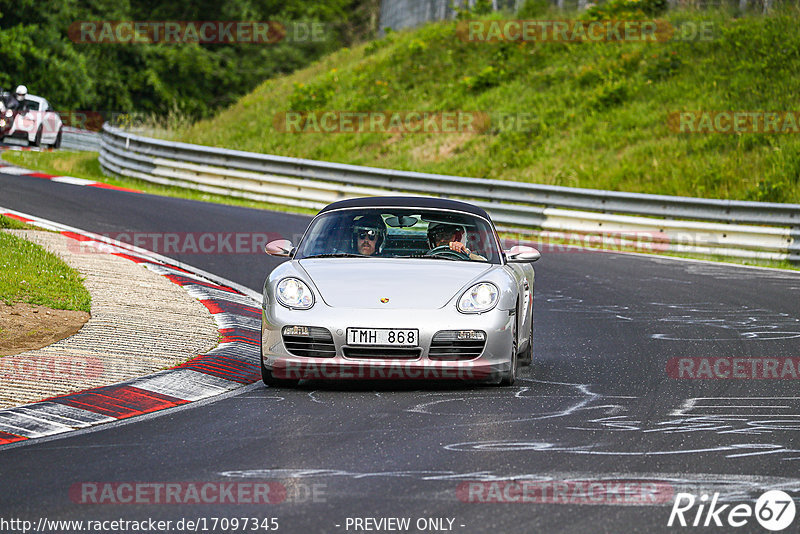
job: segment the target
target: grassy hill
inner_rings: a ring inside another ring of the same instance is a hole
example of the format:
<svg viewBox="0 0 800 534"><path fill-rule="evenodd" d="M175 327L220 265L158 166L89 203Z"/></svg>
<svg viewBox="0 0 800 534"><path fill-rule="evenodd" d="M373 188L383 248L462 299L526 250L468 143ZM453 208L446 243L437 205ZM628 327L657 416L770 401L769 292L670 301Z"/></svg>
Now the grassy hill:
<svg viewBox="0 0 800 534"><path fill-rule="evenodd" d="M266 153L407 170L637 192L800 203L800 133L764 134L676 133L666 125L670 113L684 110L800 111L800 12L795 8L767 16L734 17L720 12L671 12L665 17L675 28L703 22L711 26L713 39L663 42L479 43L460 40L455 22L431 24L415 31L392 33L377 41L333 53L304 70L268 81L211 120L200 122L177 133L177 140ZM460 110L528 114L524 129L494 122L486 132L445 134L335 133L283 133L274 127L275 114L293 110L405 110L428 111ZM551 21L555 16L548 12L539 18Z"/></svg>

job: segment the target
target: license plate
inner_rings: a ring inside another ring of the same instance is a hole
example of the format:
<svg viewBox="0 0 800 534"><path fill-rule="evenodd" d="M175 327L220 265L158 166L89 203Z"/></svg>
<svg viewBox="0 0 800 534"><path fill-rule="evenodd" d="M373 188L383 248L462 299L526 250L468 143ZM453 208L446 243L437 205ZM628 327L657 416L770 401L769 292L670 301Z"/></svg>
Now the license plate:
<svg viewBox="0 0 800 534"><path fill-rule="evenodd" d="M378 329L356 328L347 328L347 344L352 345L373 345L396 346L417 346L419 334L417 329Z"/></svg>

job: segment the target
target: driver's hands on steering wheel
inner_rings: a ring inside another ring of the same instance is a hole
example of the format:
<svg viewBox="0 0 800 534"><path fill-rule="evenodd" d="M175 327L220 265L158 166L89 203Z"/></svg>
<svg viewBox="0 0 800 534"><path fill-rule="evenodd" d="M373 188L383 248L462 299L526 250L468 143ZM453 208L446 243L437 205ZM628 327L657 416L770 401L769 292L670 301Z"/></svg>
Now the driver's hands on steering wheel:
<svg viewBox="0 0 800 534"><path fill-rule="evenodd" d="M454 241L449 243L449 248L454 251L462 254L471 260L480 260L484 261L487 259L482 256L469 250L466 245L461 242Z"/></svg>
<svg viewBox="0 0 800 534"><path fill-rule="evenodd" d="M451 242L450 241L449 246L450 249L464 254L469 255L470 253L469 249L463 243L459 242Z"/></svg>

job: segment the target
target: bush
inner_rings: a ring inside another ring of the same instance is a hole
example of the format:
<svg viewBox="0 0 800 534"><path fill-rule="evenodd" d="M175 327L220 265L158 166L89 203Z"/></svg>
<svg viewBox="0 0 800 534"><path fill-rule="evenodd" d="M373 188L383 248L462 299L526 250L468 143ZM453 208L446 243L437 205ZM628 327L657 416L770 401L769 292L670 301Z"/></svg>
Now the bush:
<svg viewBox="0 0 800 534"><path fill-rule="evenodd" d="M599 110L603 110L620 105L624 102L629 93L627 85L623 82L607 82L594 91L589 100L589 106L594 109Z"/></svg>
<svg viewBox="0 0 800 534"><path fill-rule="evenodd" d="M659 54L654 54L646 60L646 65L644 69L644 74L646 78L655 81L663 80L672 76L679 71L683 64L676 51L665 51Z"/></svg>
<svg viewBox="0 0 800 534"><path fill-rule="evenodd" d="M533 19L541 17L549 11L551 6L550 0L526 0L517 13L517 17L520 19Z"/></svg>
<svg viewBox="0 0 800 534"><path fill-rule="evenodd" d="M477 75L464 77L460 83L467 90L475 92L480 92L500 84L507 74L505 70L500 68L495 68L494 66L488 65L481 70Z"/></svg>
<svg viewBox="0 0 800 534"><path fill-rule="evenodd" d="M294 90L289 99L289 109L295 111L305 111L321 109L334 93L334 89L332 84L327 81L322 83L312 84L294 83Z"/></svg>
<svg viewBox="0 0 800 534"><path fill-rule="evenodd" d="M481 16L490 14L493 10L493 8L491 0L475 0L474 5L470 8L468 4L464 3L463 8L461 3L452 5L452 6L456 13L456 20L465 20L473 18L476 16Z"/></svg>
<svg viewBox="0 0 800 534"><path fill-rule="evenodd" d="M607 2L596 5L586 10L582 18L589 20L638 20L650 17L656 17L666 12L668 8L667 0L610 0Z"/></svg>

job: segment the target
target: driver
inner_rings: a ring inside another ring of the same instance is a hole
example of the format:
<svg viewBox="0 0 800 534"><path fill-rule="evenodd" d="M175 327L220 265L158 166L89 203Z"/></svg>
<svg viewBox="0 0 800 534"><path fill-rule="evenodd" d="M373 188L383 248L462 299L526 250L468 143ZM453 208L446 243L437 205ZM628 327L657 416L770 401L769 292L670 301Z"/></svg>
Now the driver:
<svg viewBox="0 0 800 534"><path fill-rule="evenodd" d="M352 242L353 246L357 253L367 256L371 256L382 251L386 236L387 231L383 218L377 214L371 214L360 217L354 221Z"/></svg>
<svg viewBox="0 0 800 534"><path fill-rule="evenodd" d="M27 100L26 102L27 88L23 85L19 85L16 89L15 94L8 97L6 104L7 109L18 111L21 115L25 115L29 111Z"/></svg>
<svg viewBox="0 0 800 534"><path fill-rule="evenodd" d="M486 261L486 258L470 251L463 242L466 232L463 226L460 225L432 222L428 226L427 235L428 239L428 243L432 250L438 247L447 246L452 250L468 256L470 260L475 260Z"/></svg>

